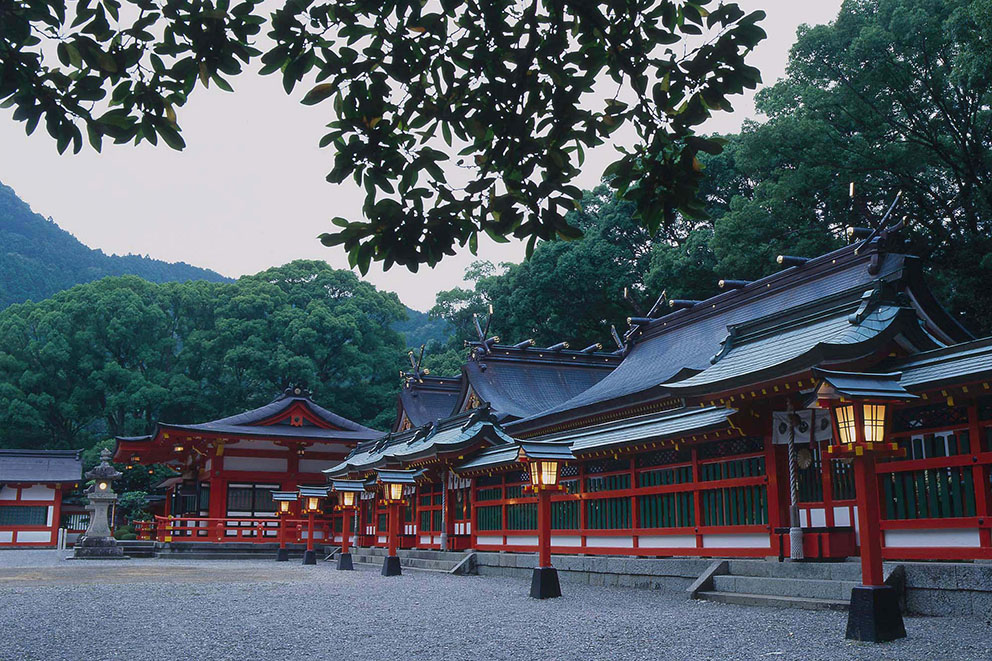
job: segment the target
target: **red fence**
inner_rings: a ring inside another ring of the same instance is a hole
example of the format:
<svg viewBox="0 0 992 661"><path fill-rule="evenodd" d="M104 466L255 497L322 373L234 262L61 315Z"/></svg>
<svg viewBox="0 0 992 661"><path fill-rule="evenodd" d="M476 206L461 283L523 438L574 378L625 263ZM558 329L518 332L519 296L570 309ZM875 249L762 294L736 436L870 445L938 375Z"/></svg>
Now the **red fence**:
<svg viewBox="0 0 992 661"><path fill-rule="evenodd" d="M280 541L280 534L284 534L287 543L305 543L309 535L307 519L248 518L170 517L156 516L154 522L144 522L138 535L140 539L155 539L161 542L185 541L194 542L229 542L276 543ZM324 541L331 540L331 522L326 520L317 520L314 526L314 539Z"/></svg>

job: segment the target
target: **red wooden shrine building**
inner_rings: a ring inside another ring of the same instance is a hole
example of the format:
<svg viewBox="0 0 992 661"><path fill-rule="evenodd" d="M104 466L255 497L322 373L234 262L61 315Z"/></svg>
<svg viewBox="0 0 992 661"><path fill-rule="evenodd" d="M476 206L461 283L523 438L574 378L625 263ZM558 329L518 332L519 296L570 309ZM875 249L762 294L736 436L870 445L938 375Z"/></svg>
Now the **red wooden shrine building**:
<svg viewBox="0 0 992 661"><path fill-rule="evenodd" d="M210 422L188 425L159 423L154 433L147 436L117 438L114 461L130 464L162 464L174 468L180 475L166 481L165 514L171 519L168 530L158 530L160 538L191 537L199 541L272 541L277 526L276 505L271 492L278 490L294 490L300 485L324 483L323 469L345 457L360 442L382 434L315 405L308 390L298 387L291 387L269 404L237 415Z"/></svg>
<svg viewBox="0 0 992 661"><path fill-rule="evenodd" d="M666 315L635 319L618 352L604 352L596 345L577 352L565 346L502 345L488 337L472 343L467 361L458 377L430 377L417 371L405 375L393 431L385 434L315 416L311 426L334 438L334 452L311 438L267 435L277 425L302 434L310 427L286 423L285 411L250 412L253 422L219 422L185 427L162 425L150 439L120 441L117 460L171 463L184 469L184 483L174 488L186 500L173 514L265 515L253 506L232 508L231 488L285 489L330 478L362 479L369 484L356 518L358 544L385 545L386 511L375 485L377 469L415 469L417 484L404 486L401 547L537 551L537 497L526 490L530 479L521 462L521 444L548 443L569 448L574 458L561 470L562 491L552 496L551 541L554 552L651 556L773 556L788 553L790 493L787 441L795 442L799 506L806 557L840 557L858 554L857 500L850 461L824 452L833 435L829 412L815 407L819 369L891 376L918 399L896 406L885 420L890 439L906 450L906 457L879 460L875 482L880 500L882 552L886 558L992 558L990 472L992 463L992 339L975 340L944 311L924 283L918 259L891 251L885 234L812 259L785 258L782 271L754 282L724 280L722 293L704 301L672 301ZM239 462L235 473L229 458L277 458L286 469ZM309 469L291 461L305 441ZM176 445L198 447L193 453L176 451ZM291 398L313 411L309 398Z"/></svg>
<svg viewBox="0 0 992 661"><path fill-rule="evenodd" d="M0 547L54 547L58 540L58 530L65 522L63 496L76 487L82 478L82 464L79 451L43 450L19 450L0 450ZM71 527L78 532L78 524Z"/></svg>

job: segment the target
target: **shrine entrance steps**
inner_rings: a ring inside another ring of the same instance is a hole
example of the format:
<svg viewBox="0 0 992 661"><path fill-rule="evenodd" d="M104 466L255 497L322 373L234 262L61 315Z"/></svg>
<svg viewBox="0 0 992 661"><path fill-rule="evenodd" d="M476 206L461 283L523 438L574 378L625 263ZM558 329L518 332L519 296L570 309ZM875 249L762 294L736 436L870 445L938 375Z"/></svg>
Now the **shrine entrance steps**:
<svg viewBox="0 0 992 661"><path fill-rule="evenodd" d="M848 610L851 590L861 582L860 562L780 562L757 560L732 560L716 561L690 589L691 596L703 600L742 605L797 608L813 610Z"/></svg>
<svg viewBox="0 0 992 661"><path fill-rule="evenodd" d="M153 558L158 557L158 550L154 540L117 540L117 545L123 549L124 555L133 558Z"/></svg>
<svg viewBox="0 0 992 661"><path fill-rule="evenodd" d="M408 569L446 573L472 573L470 572L455 572L456 568L463 564L470 552L460 551L444 551L420 549L399 549L398 553L402 569ZM376 547L356 547L351 550L353 563L381 566L387 552L386 548Z"/></svg>

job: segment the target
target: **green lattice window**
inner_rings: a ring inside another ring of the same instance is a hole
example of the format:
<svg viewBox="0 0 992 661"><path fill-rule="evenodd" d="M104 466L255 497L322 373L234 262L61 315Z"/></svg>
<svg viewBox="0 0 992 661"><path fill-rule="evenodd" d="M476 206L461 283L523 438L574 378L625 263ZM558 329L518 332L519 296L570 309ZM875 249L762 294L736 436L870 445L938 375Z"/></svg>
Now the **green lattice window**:
<svg viewBox="0 0 992 661"><path fill-rule="evenodd" d="M701 494L702 510L702 522L704 526L765 525L768 521L766 486L762 485L705 490Z"/></svg>
<svg viewBox="0 0 992 661"><path fill-rule="evenodd" d="M502 506L497 505L495 506L486 506L478 507L476 511L477 526L477 530L482 531L487 531L502 530L503 526L502 519Z"/></svg>
<svg viewBox="0 0 992 661"><path fill-rule="evenodd" d="M26 506L16 505L14 506L0 506L0 526L45 526L47 523L47 514L48 508L45 506Z"/></svg>
<svg viewBox="0 0 992 661"><path fill-rule="evenodd" d="M626 497L609 498L586 501L586 526L590 529L627 529L631 527L631 499Z"/></svg>
<svg viewBox="0 0 992 661"><path fill-rule="evenodd" d="M881 476L887 519L912 519L975 516L975 495L971 467L951 467L914 471L901 471Z"/></svg>
<svg viewBox="0 0 992 661"><path fill-rule="evenodd" d="M759 456L704 464L700 466L701 481L711 481L759 476L765 474L765 460L764 456Z"/></svg>
<svg viewBox="0 0 992 661"><path fill-rule="evenodd" d="M551 525L552 529L561 530L574 530L580 528L580 516L579 501L575 500L553 502L551 505Z"/></svg>
<svg viewBox="0 0 992 661"><path fill-rule="evenodd" d="M507 530L535 530L537 526L538 507L537 503L522 503L522 504L507 505Z"/></svg>
<svg viewBox="0 0 992 661"><path fill-rule="evenodd" d="M694 498L691 492L684 493L658 494L638 497L639 517L639 528L658 528L691 527L695 526Z"/></svg>
<svg viewBox="0 0 992 661"><path fill-rule="evenodd" d="M693 481L692 470L692 466L679 466L677 467L647 471L639 474L638 481L640 487L648 487L677 484L690 483Z"/></svg>

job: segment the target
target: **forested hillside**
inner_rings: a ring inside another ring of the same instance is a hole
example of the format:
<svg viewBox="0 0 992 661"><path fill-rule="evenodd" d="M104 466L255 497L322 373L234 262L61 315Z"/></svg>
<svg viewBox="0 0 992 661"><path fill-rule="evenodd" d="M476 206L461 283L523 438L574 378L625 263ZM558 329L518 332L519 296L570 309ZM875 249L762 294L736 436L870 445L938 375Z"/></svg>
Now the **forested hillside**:
<svg viewBox="0 0 992 661"><path fill-rule="evenodd" d="M405 310L395 294L380 292L348 271L335 270L322 261L298 261L226 284L201 281L155 284L133 276L107 278L77 286L37 303L14 304L0 313L0 447L87 447L108 436L148 433L159 420L179 423L209 420L267 403L291 383L308 385L321 405L366 425L386 429L395 413L398 370L404 361L405 342L393 326L405 318Z"/></svg>
<svg viewBox="0 0 992 661"><path fill-rule="evenodd" d="M212 270L195 267L185 263L170 263L137 255L115 256L87 247L52 221L37 214L8 187L0 183L0 309L27 300L38 301L74 285L93 281L109 275L135 275L152 282L203 280L218 282L228 280Z"/></svg>

